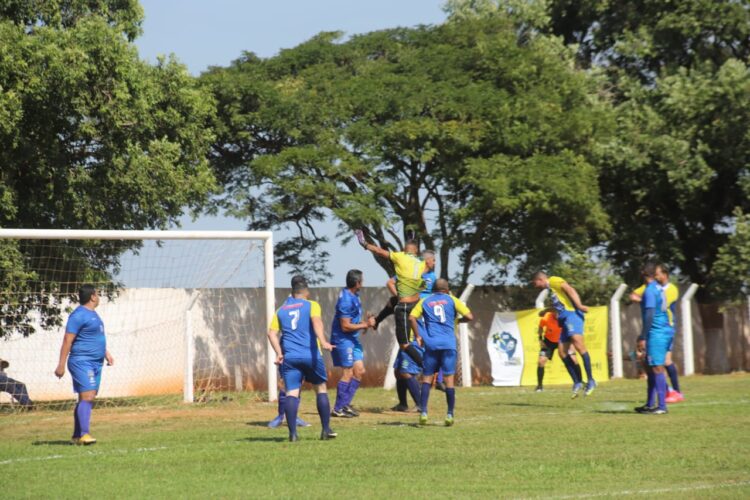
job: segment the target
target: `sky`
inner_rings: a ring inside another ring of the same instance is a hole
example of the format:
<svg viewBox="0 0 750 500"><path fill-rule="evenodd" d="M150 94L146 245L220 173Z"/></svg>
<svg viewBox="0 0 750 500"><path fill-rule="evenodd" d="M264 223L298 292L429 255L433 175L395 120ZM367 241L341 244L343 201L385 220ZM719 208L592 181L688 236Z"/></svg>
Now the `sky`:
<svg viewBox="0 0 750 500"><path fill-rule="evenodd" d="M140 0L145 13L142 36L135 40L142 59L153 62L161 55L173 54L196 76L212 66L225 66L242 55L244 51L253 52L262 57L271 57L284 48L291 48L324 31L341 31L346 36L394 27L441 23L446 18L442 8L443 0L188 0ZM320 228L332 240L325 249L331 254L329 271L333 276L322 284L326 286L343 286L347 269L358 268L365 272L365 286L380 286L386 282L387 275L371 256L354 243L342 246L335 237L337 227L334 221L330 221ZM188 217L183 217L182 228L197 230L243 230L247 227L242 220L226 217L203 217L193 221ZM277 286L288 286L290 269L281 265L275 276ZM284 232L275 234L276 239L285 237Z"/></svg>

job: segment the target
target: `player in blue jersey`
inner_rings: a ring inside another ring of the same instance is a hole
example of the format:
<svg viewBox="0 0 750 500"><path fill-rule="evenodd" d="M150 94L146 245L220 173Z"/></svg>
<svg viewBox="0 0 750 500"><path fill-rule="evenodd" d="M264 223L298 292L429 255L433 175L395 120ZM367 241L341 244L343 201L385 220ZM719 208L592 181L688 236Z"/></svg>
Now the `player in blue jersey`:
<svg viewBox="0 0 750 500"><path fill-rule="evenodd" d="M95 311L100 302L100 298L94 286L86 283L79 289L79 305L70 315L67 322L58 365L54 374L59 378L64 377L66 365L72 376L74 390L78 395L78 401L74 409L74 431L72 437L72 444L89 445L97 443L90 433L90 423L93 403L100 386L102 367L105 360L109 366L114 364L113 358L107 349L104 325L100 317Z"/></svg>
<svg viewBox="0 0 750 500"><path fill-rule="evenodd" d="M669 270L667 266L661 262L656 265L654 277L659 284L662 291L662 295L666 303L670 326L673 331L673 337L676 326L676 313L677 301L679 298L679 288L669 281ZM676 403L684 400L684 396L681 392L677 368L673 362L672 357L672 350L673 344L670 344L670 348L667 354L665 364L665 369L670 380L672 389L668 389L666 399L667 403Z"/></svg>
<svg viewBox="0 0 750 500"><path fill-rule="evenodd" d="M393 366L396 379L396 386L399 403L391 409L392 411L405 412L409 411L407 400L407 390L414 401L417 410L421 402L420 389L418 379L421 369L411 358L405 351L399 350ZM424 350L412 333L411 343L424 357ZM418 326L424 328L423 324Z"/></svg>
<svg viewBox="0 0 750 500"><path fill-rule="evenodd" d="M473 321L473 315L464 303L450 294L448 281L444 279L438 279L435 284L435 293L420 300L410 313L410 320L413 331L420 331L417 322L419 318L423 318L424 324L421 339L425 349L420 404L421 414L419 420L420 425L426 425L428 418L428 404L430 391L436 371L442 368L446 387L445 391L448 409L445 421L445 426L452 426L454 422L455 390L454 386L457 354L457 345L455 333L455 326L458 321Z"/></svg>
<svg viewBox="0 0 750 500"><path fill-rule="evenodd" d="M591 360L583 338L585 315L589 308L583 304L576 290L563 278L556 276L550 276L540 271L533 275L532 283L536 288L549 290L553 306L558 313L558 320L562 329L558 352L573 381L572 397L576 398L583 387L582 380L577 374L573 360L569 354L572 345L579 354L588 377L584 395L589 396L597 386L596 382L593 377Z"/></svg>
<svg viewBox="0 0 750 500"><path fill-rule="evenodd" d="M280 365L286 391L285 412L290 441L297 441L297 418L300 391L303 381L307 381L316 387L316 403L322 426L321 440L335 438L337 434L330 429L330 405L326 387L327 375L320 348L330 351L334 348L325 338L320 306L317 302L309 300L309 290L305 278L301 276L294 276L291 281L292 293L277 311L273 318L268 334L268 338L277 356L276 364Z"/></svg>
<svg viewBox="0 0 750 500"><path fill-rule="evenodd" d="M331 328L331 342L335 347L332 356L334 366L342 369L342 374L337 386L337 395L335 404L331 415L335 417L355 417L360 415L350 405L365 373L363 350L359 339L359 335L375 325L375 317L364 318L359 292L363 285L363 274L361 270L353 269L346 274L346 287L340 291Z"/></svg>

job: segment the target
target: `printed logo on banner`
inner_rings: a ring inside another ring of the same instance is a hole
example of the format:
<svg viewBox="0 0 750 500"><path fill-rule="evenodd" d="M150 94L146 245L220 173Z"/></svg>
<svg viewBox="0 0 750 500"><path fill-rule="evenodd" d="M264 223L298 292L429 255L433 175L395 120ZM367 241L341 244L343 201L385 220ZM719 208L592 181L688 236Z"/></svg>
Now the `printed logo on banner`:
<svg viewBox="0 0 750 500"><path fill-rule="evenodd" d="M522 363L520 357L514 358L515 353L518 345L518 341L511 333L504 331L501 333L494 333L492 337L493 343L498 351L505 353L507 357L505 361L505 365L518 365Z"/></svg>

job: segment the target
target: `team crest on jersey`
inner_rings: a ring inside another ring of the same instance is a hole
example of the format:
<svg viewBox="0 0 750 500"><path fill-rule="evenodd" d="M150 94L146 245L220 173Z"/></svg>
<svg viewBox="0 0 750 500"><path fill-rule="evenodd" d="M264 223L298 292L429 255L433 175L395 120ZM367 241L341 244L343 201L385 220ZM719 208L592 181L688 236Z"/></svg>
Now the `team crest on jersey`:
<svg viewBox="0 0 750 500"><path fill-rule="evenodd" d="M517 339L510 333L504 330L502 333L493 333L492 340L493 344L497 350L506 354L507 358L507 364L519 364L521 359L514 359L514 356L518 343Z"/></svg>

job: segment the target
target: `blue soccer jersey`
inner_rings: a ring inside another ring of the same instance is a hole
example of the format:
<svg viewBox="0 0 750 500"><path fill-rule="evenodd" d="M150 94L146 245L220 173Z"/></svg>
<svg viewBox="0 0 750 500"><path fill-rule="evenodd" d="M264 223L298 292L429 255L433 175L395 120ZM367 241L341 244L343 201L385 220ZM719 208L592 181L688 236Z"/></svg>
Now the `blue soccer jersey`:
<svg viewBox="0 0 750 500"><path fill-rule="evenodd" d="M671 328L667 304L664 298L663 292L657 282L653 281L646 286L641 303L643 317L645 322L646 311L649 309L654 309L653 321L651 325L651 331L662 331Z"/></svg>
<svg viewBox="0 0 750 500"><path fill-rule="evenodd" d="M74 334L75 338L72 345L70 353L70 357L89 360L101 360L105 357L106 349L106 340L104 326L103 322L98 314L94 311L82 306L78 306L69 317L65 329L66 333Z"/></svg>
<svg viewBox="0 0 750 500"><path fill-rule="evenodd" d="M433 291L434 284L437 278L435 272L431 270L423 274L422 277L424 289L420 294L420 298L424 298L432 295Z"/></svg>
<svg viewBox="0 0 750 500"><path fill-rule="evenodd" d="M312 323L312 318L321 316L319 303L313 301L295 298L290 296L278 310L272 319L271 330L281 331L281 346L284 357L291 359L311 359L319 356L319 351Z"/></svg>
<svg viewBox="0 0 750 500"><path fill-rule="evenodd" d="M469 313L468 307L458 299L446 293L435 293L428 297L420 300L409 315L418 319L422 317L425 325L423 335L426 350L456 349L455 325L459 315L465 315Z"/></svg>
<svg viewBox="0 0 750 500"><path fill-rule="evenodd" d="M341 326L341 319L346 318L350 319L351 323L354 324L362 322L362 306L358 294L352 293L349 289L345 288L340 291L338 299L336 304L335 313L331 327L331 342L335 344L342 339L354 340L358 340L360 335L361 330L350 332L344 332Z"/></svg>

